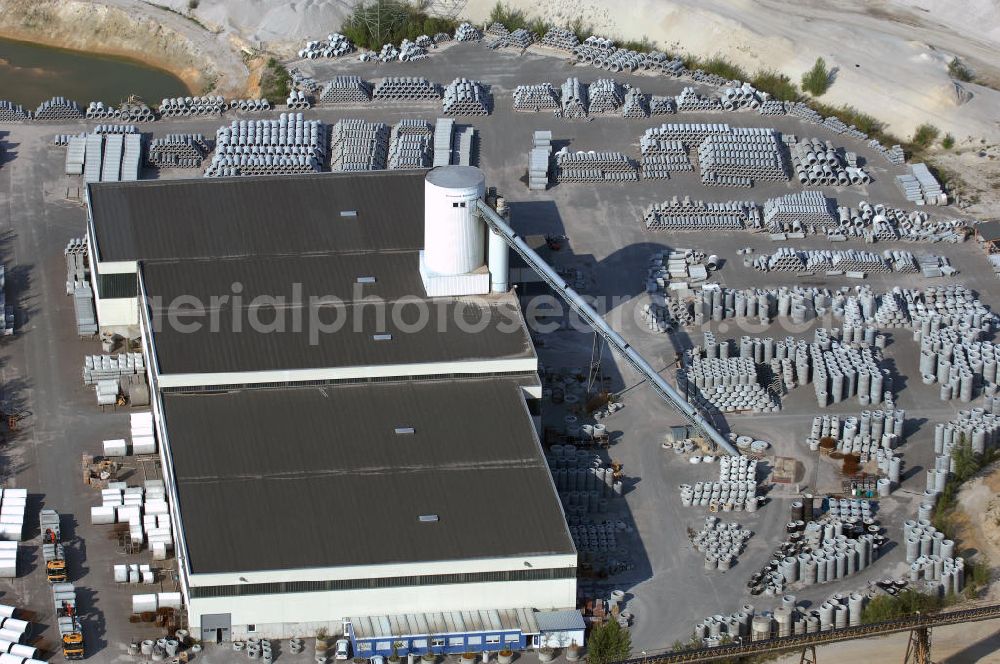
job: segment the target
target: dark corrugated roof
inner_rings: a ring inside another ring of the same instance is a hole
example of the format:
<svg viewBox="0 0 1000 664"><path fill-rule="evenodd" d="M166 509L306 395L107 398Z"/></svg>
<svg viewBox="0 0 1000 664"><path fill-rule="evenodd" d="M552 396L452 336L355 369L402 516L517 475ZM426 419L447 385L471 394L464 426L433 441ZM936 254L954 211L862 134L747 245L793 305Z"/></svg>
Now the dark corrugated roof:
<svg viewBox="0 0 1000 664"><path fill-rule="evenodd" d="M163 394L164 409L190 563L194 573L231 572L446 560L520 555L574 553L574 548L523 398L516 382L503 379L468 379L234 391L220 394ZM438 522L420 523L419 515L437 514ZM395 427L414 427L414 434L395 434Z"/></svg>
<svg viewBox="0 0 1000 664"><path fill-rule="evenodd" d="M415 250L423 246L424 170L360 172L277 176L193 179L89 184L88 189L100 261L208 258L372 251ZM341 217L344 210L356 210L357 217Z"/></svg>
<svg viewBox="0 0 1000 664"><path fill-rule="evenodd" d="M466 361L536 357L514 295L427 299L419 276L417 252L406 253L209 261L154 262L142 265L143 281L150 306L158 368L162 374L243 372ZM200 315L184 314L180 319L184 324L201 323L194 332L170 323L169 311L187 311L191 300L174 300L178 297L194 297L200 304ZM342 306L310 307L311 297L323 298L336 297ZM266 306L251 306L257 296L284 297L283 301L268 300ZM240 284L241 307L234 310L233 283ZM375 284L356 285L358 276L375 276ZM340 321L336 329L310 324L316 316L327 326ZM375 340L374 334L391 333L390 340ZM253 318L267 326L262 331L249 323ZM284 328L272 324L280 318ZM416 325L425 314L426 324Z"/></svg>
<svg viewBox="0 0 1000 664"><path fill-rule="evenodd" d="M243 301L248 302L258 295L284 296L290 301L293 295L293 286L297 285L303 295L329 296L345 302L374 297L387 301L394 301L407 296L425 299L426 295L419 273L419 251L384 254L353 254L333 256L300 256L259 259L237 259L145 262L141 267L147 296L157 296L164 307L180 296L193 296L208 307L213 297L233 294L233 285L238 283ZM375 283L358 284L358 277L375 277ZM231 309L231 303L220 301L221 306Z"/></svg>

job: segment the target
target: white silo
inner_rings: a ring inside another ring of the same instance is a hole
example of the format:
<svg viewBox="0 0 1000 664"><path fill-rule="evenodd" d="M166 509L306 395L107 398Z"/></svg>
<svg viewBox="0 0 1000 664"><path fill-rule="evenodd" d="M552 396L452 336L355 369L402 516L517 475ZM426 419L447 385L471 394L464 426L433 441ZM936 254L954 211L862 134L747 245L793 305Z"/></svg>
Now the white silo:
<svg viewBox="0 0 1000 664"><path fill-rule="evenodd" d="M429 171L425 180L425 234L424 248L420 256L420 270L428 296L448 296L486 294L490 289L489 271L485 267L486 224L477 213L476 204L485 195L485 176L478 168L465 166L442 166Z"/></svg>
<svg viewBox="0 0 1000 664"><path fill-rule="evenodd" d="M485 223L476 215L476 201L485 195L485 176L479 168L464 166L448 166L433 169L427 173L425 184L425 239L424 246L425 264L430 271L440 275L457 275L471 272L484 265L485 235Z"/></svg>

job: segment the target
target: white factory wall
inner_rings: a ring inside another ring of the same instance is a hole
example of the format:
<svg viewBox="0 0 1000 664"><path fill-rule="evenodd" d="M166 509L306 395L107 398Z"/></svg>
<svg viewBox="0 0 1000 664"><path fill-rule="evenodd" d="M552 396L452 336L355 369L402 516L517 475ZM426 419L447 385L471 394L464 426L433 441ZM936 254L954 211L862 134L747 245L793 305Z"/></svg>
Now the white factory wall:
<svg viewBox="0 0 1000 664"><path fill-rule="evenodd" d="M394 365L318 368L314 369L192 374L160 374L160 387L182 387L279 382L289 382L387 377L417 376L445 374L480 374L498 372L518 372L537 371L537 357L514 359L480 360L463 362L419 363Z"/></svg>
<svg viewBox="0 0 1000 664"><path fill-rule="evenodd" d="M101 331L112 331L122 333L118 330L126 330L130 332L127 336L132 339L138 336L139 327L138 298L101 298L95 291L96 314Z"/></svg>
<svg viewBox="0 0 1000 664"><path fill-rule="evenodd" d="M506 571L533 569L546 569L575 568L577 564L577 556L574 552L565 554L512 556L496 558L465 559L370 565L362 565L262 571L258 572L236 571L225 573L195 573L191 575L191 586L206 586L232 585L303 581L371 578ZM467 587L473 584L460 584Z"/></svg>
<svg viewBox="0 0 1000 664"><path fill-rule="evenodd" d="M201 616L207 614L230 614L234 639L246 633L246 626L252 624L256 626L256 635L263 638L287 638L291 636L315 634L315 625L330 622L329 631L338 631L336 623L352 616L516 608L533 608L542 610L572 608L576 601L576 579L560 580L462 584L398 588L213 598L209 599L193 599L188 602L191 634L200 634Z"/></svg>

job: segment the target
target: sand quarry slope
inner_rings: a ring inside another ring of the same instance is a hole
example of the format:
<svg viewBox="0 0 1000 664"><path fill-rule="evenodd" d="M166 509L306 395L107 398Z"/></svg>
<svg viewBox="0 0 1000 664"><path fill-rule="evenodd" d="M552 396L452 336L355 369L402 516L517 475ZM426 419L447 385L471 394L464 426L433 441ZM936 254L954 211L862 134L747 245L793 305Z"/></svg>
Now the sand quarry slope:
<svg viewBox="0 0 1000 664"><path fill-rule="evenodd" d="M897 135L909 135L918 124L929 121L961 141L969 137L1000 142L1000 92L974 84L963 84L974 98L960 105L946 66L958 54L985 79L1000 82L1000 0L810 0L631 0L625 6L617 0L506 0L509 4L557 23L565 23L579 16L602 34L624 38L650 38L661 47L706 56L721 54L751 70L773 67L797 78L821 55L836 71L836 81L822 101L835 104L848 103L883 120ZM188 0L148 0L183 13L190 12L205 25L290 57L304 40L319 38L337 29L355 0L200 0L195 10L189 10ZM484 21L496 0L469 0L462 14L475 21Z"/></svg>
<svg viewBox="0 0 1000 664"><path fill-rule="evenodd" d="M892 0L633 0L629 12L616 10L614 0L555 0L546 4L513 0L513 4L557 22L565 22L580 14L600 32L627 38L647 37L663 48L689 52L701 56L722 55L751 71L761 68L776 68L797 80L820 56L837 69L835 83L821 101L836 104L847 103L886 122L897 135L909 135L918 124L929 121L960 139L970 135L1000 141L1000 93L974 84L963 84L975 97L960 106L946 67L955 55L961 56L985 78L1000 81L1000 0ZM471 0L465 12L472 18L486 17L493 0Z"/></svg>

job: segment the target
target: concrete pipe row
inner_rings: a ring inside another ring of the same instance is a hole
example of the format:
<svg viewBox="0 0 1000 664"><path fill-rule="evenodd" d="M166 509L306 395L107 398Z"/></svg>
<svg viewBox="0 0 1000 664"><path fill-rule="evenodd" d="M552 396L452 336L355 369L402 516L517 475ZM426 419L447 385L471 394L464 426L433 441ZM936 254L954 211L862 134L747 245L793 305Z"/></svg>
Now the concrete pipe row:
<svg viewBox="0 0 1000 664"><path fill-rule="evenodd" d="M298 57L311 59L339 57L348 54L353 51L355 47L352 41L342 34L335 32L328 35L326 40L307 41L303 49L298 50Z"/></svg>
<svg viewBox="0 0 1000 664"><path fill-rule="evenodd" d="M30 115L21 105L17 105L7 100L0 100L0 121L5 122L11 122L30 119Z"/></svg>
<svg viewBox="0 0 1000 664"><path fill-rule="evenodd" d="M324 103L366 103L371 101L373 92L371 84L360 77L361 76L336 76L325 85L318 100Z"/></svg>
<svg viewBox="0 0 1000 664"><path fill-rule="evenodd" d="M387 77L380 80L373 89L373 99L407 100L440 99L442 94L438 85L424 78L412 77Z"/></svg>
<svg viewBox="0 0 1000 664"><path fill-rule="evenodd" d="M84 117L84 113L76 102L60 96L56 96L48 100L41 102L33 114L33 118L40 121L49 120L58 120L79 119Z"/></svg>
<svg viewBox="0 0 1000 664"><path fill-rule="evenodd" d="M535 85L518 85L513 94L513 109L517 111L555 110L560 108L559 93L549 82Z"/></svg>
<svg viewBox="0 0 1000 664"><path fill-rule="evenodd" d="M484 84L478 81L456 78L445 88L442 103L442 113L447 116L485 116L491 114L493 101L491 95Z"/></svg>

